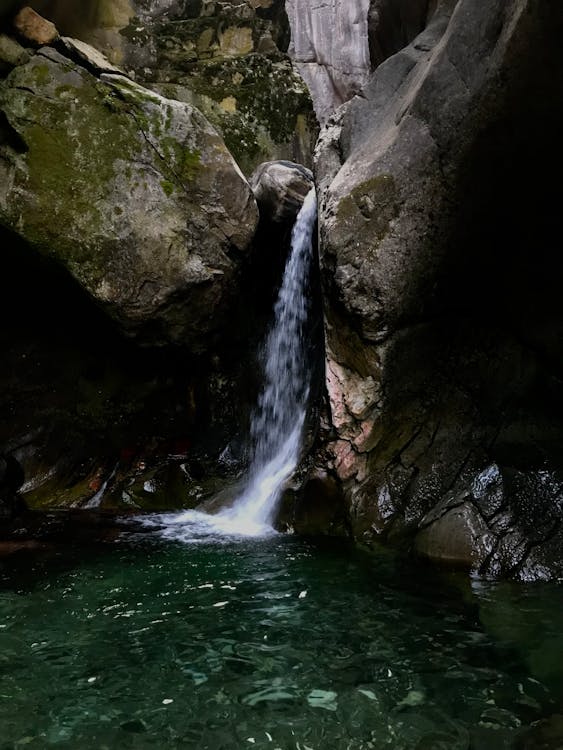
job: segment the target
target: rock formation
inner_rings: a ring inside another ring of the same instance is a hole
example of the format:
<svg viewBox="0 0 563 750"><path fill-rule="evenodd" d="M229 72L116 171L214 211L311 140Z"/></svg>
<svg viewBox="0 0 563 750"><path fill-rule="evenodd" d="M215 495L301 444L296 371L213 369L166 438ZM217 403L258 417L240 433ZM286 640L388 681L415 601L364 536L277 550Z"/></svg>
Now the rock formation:
<svg viewBox="0 0 563 750"><path fill-rule="evenodd" d="M19 40L1 34L0 217L12 267L47 257L65 273L46 276L58 289L75 280L128 337L147 344L181 344L183 371L168 407L193 427L208 423L230 466L240 466L244 420L235 389L244 402L257 387L234 374L258 343L283 261L290 220L310 180L304 169L272 159L307 161L312 132L309 97L285 54L288 48L308 85L323 129L315 153L315 175L320 197L320 256L325 315L327 405L314 464L294 515L282 521L302 531L348 533L364 543L380 538L405 544L421 555L489 573L529 580L563 576L563 444L561 348L563 333L556 197L547 178L561 153L563 61L559 41L563 22L558 4L515 0L326 0L316 5L299 0L239 0L86 2L37 0L35 9L62 23L63 38L37 50L21 23ZM33 319L15 348L8 329L2 336L15 375L2 376L1 422L18 426L18 459L36 442L34 427L56 413L58 443L43 433L43 444L62 445L63 413L75 402L84 413L68 422L81 440L85 413L100 440L123 400L123 383L134 381L139 400L172 379L148 360L146 380L125 372L131 352L115 357L124 340L115 332L91 335L95 349L108 341L111 377L90 374L98 357L83 344L77 357L64 348L66 398L45 393L45 371L58 383L49 355L36 356ZM106 460L81 471L80 481L92 490L116 470L116 493L143 493L147 481L177 482L164 461L145 476L139 451L125 449L134 479ZM262 215L253 250L248 248L258 220L253 196L227 147L249 175L264 160L251 179ZM120 438L134 433L124 408L118 416ZM73 391L73 367L89 394L83 399ZM103 325L84 307L89 332ZM4 280L5 313L16 300ZM36 265L33 294L39 291L42 268ZM57 463L46 449L43 471ZM99 404L90 394L103 382ZM86 45L94 40L110 59ZM11 449L4 426L0 442ZM111 368L119 358L119 378Z"/></svg>
<svg viewBox="0 0 563 750"><path fill-rule="evenodd" d="M146 343L180 343L200 352L210 334L216 333L236 289L238 259L246 252L257 224L257 209L248 185L218 134L197 110L186 104L165 99L117 73L101 73L101 80L85 67L52 48L43 47L29 62L14 69L2 85L0 103L5 119L3 144L0 155L0 225L22 237L32 248L61 264L128 334L141 336Z"/></svg>
<svg viewBox="0 0 563 750"><path fill-rule="evenodd" d="M205 474L198 463L224 446L244 413L244 399L233 402L234 372L254 338L238 328L241 311L243 269L250 263L250 244L259 216L250 188L218 133L192 105L168 99L137 84L97 50L80 41L62 36L53 46L36 49L28 39L0 35L0 171L1 175L0 240L3 250L3 272L0 285L0 315L7 322L0 334L0 446L20 459L26 473L25 496L42 505L82 503L92 498L113 472L116 502L154 504L158 494L143 491L152 476L168 476L168 455L175 457L171 474L190 490L163 494L170 504L194 502ZM177 465L189 460L186 472Z"/></svg>
<svg viewBox="0 0 563 750"><path fill-rule="evenodd" d="M440 1L423 31L406 48L386 57L415 31L426 10L421 3L414 25L386 38L396 26L378 27L371 15L371 45L382 60L360 95L341 108L322 131L316 154L316 170L320 189L321 259L326 308L327 372L331 431L325 458L342 485L356 538L415 538L418 549L429 556L448 558L484 571L529 578L561 575L563 544L561 496L561 350L563 314L555 279L561 277L553 218L557 211L546 177L548 166L561 151L562 108L551 92L560 89L563 78L559 38L561 15L556 5L514 0L500 4L493 0Z"/></svg>
<svg viewBox="0 0 563 750"><path fill-rule="evenodd" d="M167 97L187 102L197 107L218 130L243 171L249 175L260 162L272 159L287 159L309 164L316 134L316 126L307 89L299 75L294 71L286 52L289 41L289 28L283 0L200 0L193 2L168 0L32 0L31 5L58 25L60 32L91 44L143 84Z"/></svg>
<svg viewBox="0 0 563 750"><path fill-rule="evenodd" d="M368 39L368 18L369 0L351 0L344 2L337 0L326 0L313 4L305 0L287 0L286 4L292 31L292 38L289 53L310 89L319 122L324 122L335 109L361 90L367 80L370 70L370 63Z"/></svg>

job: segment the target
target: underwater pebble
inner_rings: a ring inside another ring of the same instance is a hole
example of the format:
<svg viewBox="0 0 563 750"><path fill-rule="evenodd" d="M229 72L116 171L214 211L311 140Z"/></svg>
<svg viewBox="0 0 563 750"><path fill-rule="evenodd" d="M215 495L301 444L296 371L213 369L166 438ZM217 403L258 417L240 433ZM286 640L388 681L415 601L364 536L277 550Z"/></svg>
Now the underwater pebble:
<svg viewBox="0 0 563 750"><path fill-rule="evenodd" d="M422 691L410 690L404 699L400 701L397 705L398 707L415 706L421 705L425 699L424 693Z"/></svg>
<svg viewBox="0 0 563 750"><path fill-rule="evenodd" d="M307 701L309 705L315 708L321 708L325 710L336 711L337 707L337 693L332 691L312 690L307 697Z"/></svg>
<svg viewBox="0 0 563 750"><path fill-rule="evenodd" d="M378 699L376 695L373 691L366 689L360 689L359 687L358 691L369 699L374 701Z"/></svg>

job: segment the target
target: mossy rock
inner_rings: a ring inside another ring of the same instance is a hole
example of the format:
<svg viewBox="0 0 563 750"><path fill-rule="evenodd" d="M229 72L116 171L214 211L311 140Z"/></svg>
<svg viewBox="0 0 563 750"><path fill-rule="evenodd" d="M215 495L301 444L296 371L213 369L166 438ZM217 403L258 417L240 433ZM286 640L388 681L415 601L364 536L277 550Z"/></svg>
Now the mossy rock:
<svg viewBox="0 0 563 750"><path fill-rule="evenodd" d="M304 83L286 59L273 59L256 53L245 57L199 63L180 76L178 84L157 84L157 88L165 95L189 102L198 107L223 136L226 144L245 174L249 175L260 163L274 159L290 159L309 165L317 129L309 94Z"/></svg>
<svg viewBox="0 0 563 750"><path fill-rule="evenodd" d="M197 350L205 346L205 337L219 328L233 294L238 269L231 250L246 251L254 232L258 214L250 189L220 136L197 110L187 104L165 99L121 75L103 75L101 80L52 49L43 49L26 64L15 69L0 87L0 103L8 124L7 142L0 147L0 225L17 233L36 250L60 263L120 325L124 331L148 343L182 342Z"/></svg>

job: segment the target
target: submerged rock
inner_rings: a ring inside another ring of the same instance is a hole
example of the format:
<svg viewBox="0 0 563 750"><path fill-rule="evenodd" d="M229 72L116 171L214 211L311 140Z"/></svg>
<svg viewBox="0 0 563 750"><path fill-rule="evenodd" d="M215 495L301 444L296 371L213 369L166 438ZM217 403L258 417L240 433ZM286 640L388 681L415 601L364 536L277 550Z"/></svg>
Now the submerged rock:
<svg viewBox="0 0 563 750"><path fill-rule="evenodd" d="M102 74L102 80L52 48L42 48L28 63L15 69L0 87L0 104L8 125L0 151L0 225L16 233L37 251L62 265L125 331L146 343L182 342L196 352L208 344L207 337L218 330L235 292L239 258L243 256L253 236L258 217L256 205L248 185L219 135L196 109L186 104L166 99L117 74Z"/></svg>

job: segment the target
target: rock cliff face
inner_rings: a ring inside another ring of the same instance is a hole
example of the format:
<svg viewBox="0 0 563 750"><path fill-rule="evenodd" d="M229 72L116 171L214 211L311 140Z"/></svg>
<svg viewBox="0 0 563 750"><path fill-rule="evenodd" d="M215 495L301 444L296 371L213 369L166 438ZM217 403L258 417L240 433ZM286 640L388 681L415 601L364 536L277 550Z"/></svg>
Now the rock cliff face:
<svg viewBox="0 0 563 750"><path fill-rule="evenodd" d="M561 10L554 4L537 4L521 0L443 0L436 9L422 2L410 22L389 16L390 4L372 2L370 44L378 66L360 95L338 111L322 132L315 159L320 192L321 259L326 308L327 382L330 405L330 430L324 460L344 488L350 523L357 539L414 537L420 553L474 566L482 571L531 578L562 574L563 546L561 478L561 342L563 338L563 312L556 280L561 278L556 246L555 203L547 178L550 163L561 154L562 107L553 95L563 81L560 46ZM422 25L426 27L408 45L396 52Z"/></svg>
<svg viewBox="0 0 563 750"><path fill-rule="evenodd" d="M339 106L361 90L367 80L370 70L370 63L368 39L368 13L370 0L351 0L344 2L337 0L324 0L312 4L306 0L287 0L286 4L291 26L292 38L289 52L310 90L318 118L322 123Z"/></svg>
<svg viewBox="0 0 563 750"><path fill-rule="evenodd" d="M286 5L291 27L291 43L288 52L309 88L318 119L322 124L341 105L360 93L367 82L371 71L387 58L407 45L424 27L429 16L435 8L435 2L428 0L327 0L312 4L306 0L287 0Z"/></svg>

